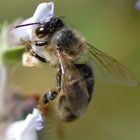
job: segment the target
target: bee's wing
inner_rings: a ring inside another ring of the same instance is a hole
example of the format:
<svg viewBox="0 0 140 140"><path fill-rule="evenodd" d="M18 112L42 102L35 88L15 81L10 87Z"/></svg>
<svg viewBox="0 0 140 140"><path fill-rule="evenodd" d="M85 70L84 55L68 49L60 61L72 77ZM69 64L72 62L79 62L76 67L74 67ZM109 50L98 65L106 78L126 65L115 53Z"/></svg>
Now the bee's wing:
<svg viewBox="0 0 140 140"><path fill-rule="evenodd" d="M88 43L86 43L88 46L90 56L93 63L96 64L97 69L99 69L99 71L103 76L103 78L107 81L111 82L115 82L129 86L135 86L137 83L134 76L128 69L128 68L123 65L115 59L113 58L101 51L96 48Z"/></svg>
<svg viewBox="0 0 140 140"><path fill-rule="evenodd" d="M58 60L60 64L62 74L65 75L66 71L69 71L75 75L77 75L75 76L79 78L80 74L74 65L68 60L66 56L65 57L61 51L59 51L58 53L57 51Z"/></svg>
<svg viewBox="0 0 140 140"><path fill-rule="evenodd" d="M69 59L62 53L64 52L59 51L61 52L57 52L58 57L61 68L62 76L62 83L60 84L64 85L61 87L63 87L63 91L66 92L83 92L81 93L85 96L85 100L86 98L90 99L88 91L88 86L87 88L86 81L85 82L84 78L82 74L81 75L79 69L77 69L73 63L69 61ZM70 104L71 107L74 108L73 104ZM88 99L87 102L89 101Z"/></svg>

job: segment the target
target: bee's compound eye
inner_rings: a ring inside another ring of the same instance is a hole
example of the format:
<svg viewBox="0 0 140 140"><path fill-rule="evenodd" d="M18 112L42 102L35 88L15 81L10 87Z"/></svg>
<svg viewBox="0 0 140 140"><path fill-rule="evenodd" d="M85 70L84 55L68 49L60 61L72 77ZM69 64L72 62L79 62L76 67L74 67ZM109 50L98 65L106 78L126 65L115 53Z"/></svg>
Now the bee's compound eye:
<svg viewBox="0 0 140 140"><path fill-rule="evenodd" d="M45 29L43 28L45 27L41 27L37 30L41 33L43 33Z"/></svg>
<svg viewBox="0 0 140 140"><path fill-rule="evenodd" d="M37 36L41 36L45 34L45 28L43 27L38 27L35 32Z"/></svg>

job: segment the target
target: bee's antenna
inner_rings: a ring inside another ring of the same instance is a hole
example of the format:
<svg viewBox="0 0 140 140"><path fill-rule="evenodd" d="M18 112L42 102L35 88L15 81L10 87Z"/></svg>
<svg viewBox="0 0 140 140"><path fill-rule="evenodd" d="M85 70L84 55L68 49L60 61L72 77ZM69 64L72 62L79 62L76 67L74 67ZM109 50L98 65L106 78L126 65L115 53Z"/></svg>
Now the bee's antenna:
<svg viewBox="0 0 140 140"><path fill-rule="evenodd" d="M33 23L23 24L15 26L15 28L17 28L27 26L38 24L40 24L40 22L35 22L37 23Z"/></svg>

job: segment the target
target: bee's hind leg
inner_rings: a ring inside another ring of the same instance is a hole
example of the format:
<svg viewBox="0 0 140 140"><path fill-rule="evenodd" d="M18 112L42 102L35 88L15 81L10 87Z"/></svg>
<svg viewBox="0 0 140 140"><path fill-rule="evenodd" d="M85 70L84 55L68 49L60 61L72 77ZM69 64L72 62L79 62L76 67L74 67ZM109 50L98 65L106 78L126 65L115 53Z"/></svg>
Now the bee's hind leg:
<svg viewBox="0 0 140 140"><path fill-rule="evenodd" d="M49 92L44 94L42 98L41 96L42 99L41 99L44 105L51 101L55 99L58 94L60 93L61 89L61 69L59 69L59 71L57 73L56 78L57 82L57 86L56 89L55 89L51 91L49 91Z"/></svg>
<svg viewBox="0 0 140 140"><path fill-rule="evenodd" d="M58 93L58 91L54 91L56 90L52 91L49 91L49 93L45 93L43 96L43 100L42 98L43 104L46 104L51 101L54 100Z"/></svg>

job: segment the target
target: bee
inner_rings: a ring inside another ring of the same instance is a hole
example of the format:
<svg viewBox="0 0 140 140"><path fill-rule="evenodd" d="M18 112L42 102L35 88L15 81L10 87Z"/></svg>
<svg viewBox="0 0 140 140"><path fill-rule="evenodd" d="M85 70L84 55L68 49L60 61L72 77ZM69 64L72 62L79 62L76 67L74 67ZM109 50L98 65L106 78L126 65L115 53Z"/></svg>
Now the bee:
<svg viewBox="0 0 140 140"><path fill-rule="evenodd" d="M86 53L90 56L90 60L95 63L100 72L106 77L111 77L111 80L122 84L131 85L135 85L135 79L133 75L126 67L116 60L88 43L76 30L68 26L63 22L62 18L55 16L52 14L48 21L39 21L31 23L18 25L16 28L30 26L32 26L32 39L29 40L29 51L32 57L34 57L43 62L49 63L58 69L56 76L57 85L55 89L52 90L47 93L43 94L40 100L40 110L44 109L50 101L56 100L57 105L56 106L57 113L60 119L65 122L69 122L74 120L80 117L84 113L87 108L89 103L91 100L94 88L95 80L95 76L94 69L88 62L84 62L80 61Z"/></svg>

